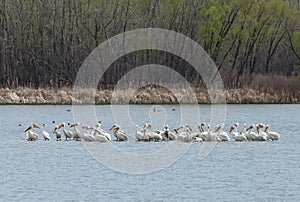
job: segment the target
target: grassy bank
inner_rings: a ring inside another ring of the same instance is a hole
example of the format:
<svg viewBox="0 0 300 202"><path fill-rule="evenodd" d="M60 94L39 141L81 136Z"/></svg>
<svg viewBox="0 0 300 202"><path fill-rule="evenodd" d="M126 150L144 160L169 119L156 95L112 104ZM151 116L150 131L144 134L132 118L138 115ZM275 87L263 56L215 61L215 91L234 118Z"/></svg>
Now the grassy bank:
<svg viewBox="0 0 300 202"><path fill-rule="evenodd" d="M123 91L115 91L107 89L99 90L94 94L94 92L86 89L73 94L73 89L69 88L53 89L35 89L27 88L7 89L9 88L0 89L0 104L70 104L74 101L78 101L77 96L81 97L80 102L83 103L87 102L88 98L92 98L98 104L110 104L113 98L113 103L124 104L128 103L137 104L176 104L180 98L180 103L193 103L190 99L189 91L181 90L181 95L176 95L164 88L156 87L147 87L136 91L129 88ZM292 93L286 92L283 90L262 90L246 88L244 89L226 89L226 103L237 103L235 104L250 103L256 104L263 103L300 103L300 92L298 91ZM207 90L198 88L194 90L198 103L205 104L210 104L210 97ZM131 96L128 97L129 93Z"/></svg>

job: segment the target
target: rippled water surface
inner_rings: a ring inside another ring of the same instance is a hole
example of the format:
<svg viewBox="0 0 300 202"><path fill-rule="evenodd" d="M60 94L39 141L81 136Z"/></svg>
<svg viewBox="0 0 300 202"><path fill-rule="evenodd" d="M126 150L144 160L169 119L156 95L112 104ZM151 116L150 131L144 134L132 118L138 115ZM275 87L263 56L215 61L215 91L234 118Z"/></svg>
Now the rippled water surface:
<svg viewBox="0 0 300 202"><path fill-rule="evenodd" d="M32 121L38 124L47 123L46 131L52 131L54 126L51 122L72 122L72 115L71 106L18 106L11 105L7 106L0 106L1 139L0 144L0 178L1 182L0 191L0 197L2 201L104 201L112 200L127 201L250 201L300 201L300 135L299 131L300 121L300 105L227 105L227 112L225 122L226 129L234 122L247 123L251 124L261 122L269 124L272 130L281 133L281 140L272 142L230 142L218 143L208 156L201 160L198 155L203 143L194 143L175 163L160 171L148 174L133 175L115 171L100 163L92 157L81 142L69 141L56 142L54 136L48 143L41 140L34 142L28 142L24 140L24 130ZM155 113L152 105L132 105L129 111L132 123L140 125L149 120L149 116L160 116L161 111L166 113L157 119L157 124L167 122L172 128L178 126L181 122L181 110L199 109L200 121L210 122L210 105L191 106L187 105L182 107L175 105L162 105ZM135 142L132 137L127 143L113 143L122 150L139 153L152 153L169 144L164 142L154 143ZM102 122L103 128L107 130L115 121L111 113L111 105L96 106L96 116ZM100 148L102 144L90 143ZM128 129L123 125L124 130Z"/></svg>

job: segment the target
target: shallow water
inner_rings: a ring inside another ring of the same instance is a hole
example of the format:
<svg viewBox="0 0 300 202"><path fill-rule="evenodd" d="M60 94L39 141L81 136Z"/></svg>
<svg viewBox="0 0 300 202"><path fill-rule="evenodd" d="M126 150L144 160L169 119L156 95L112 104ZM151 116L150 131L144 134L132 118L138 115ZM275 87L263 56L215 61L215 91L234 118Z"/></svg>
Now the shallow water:
<svg viewBox="0 0 300 202"><path fill-rule="evenodd" d="M24 130L32 121L42 126L43 122L47 123L47 131L52 131L54 126L51 122L55 119L56 123L73 121L72 112L66 111L72 107L66 105L56 106L17 106L12 105L8 106L0 106L1 140L0 146L1 172L0 198L4 201L35 201L39 200L48 201L105 201L109 200L134 201L226 201L300 201L300 168L299 164L300 156L300 136L299 132L300 118L300 105L227 105L227 110L225 122L226 128L236 121L249 124L261 122L269 124L272 130L281 133L281 140L272 142L232 142L218 143L207 157L201 160L198 155L203 143L195 143L173 164L162 170L148 174L142 174L136 175L118 172L105 166L93 158L81 142L71 141L56 142L54 136L48 143L41 140L34 142L28 142L24 140ZM127 143L112 143L122 150L137 153L152 153L165 147L169 144L164 142L154 143L135 142L132 137ZM180 105L162 105L155 113L162 113L160 117L155 120L157 125L162 124L166 121L172 128L181 124ZM149 120L149 116L155 116L153 105L132 105L129 112L133 123L140 125ZM108 104L103 106L96 106L96 114L106 131L115 121L110 112L111 108ZM181 110L200 109L200 120L193 120L197 122L201 121L210 122L210 105L202 105L198 107L186 105ZM127 126L123 126L123 130L130 130ZM89 143L98 147L102 144Z"/></svg>

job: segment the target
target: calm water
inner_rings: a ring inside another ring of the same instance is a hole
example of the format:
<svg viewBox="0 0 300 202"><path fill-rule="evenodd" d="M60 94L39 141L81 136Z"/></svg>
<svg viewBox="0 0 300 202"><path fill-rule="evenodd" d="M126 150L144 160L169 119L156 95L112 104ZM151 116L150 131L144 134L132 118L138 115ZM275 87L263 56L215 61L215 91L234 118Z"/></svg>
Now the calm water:
<svg viewBox="0 0 300 202"><path fill-rule="evenodd" d="M202 160L197 157L202 143L194 143L180 159L165 169L154 173L137 175L122 173L106 167L93 158L85 148L81 142L69 141L56 142L53 135L49 142L42 141L30 142L23 140L24 130L30 122L47 123L47 132L53 130L52 120L59 122L72 122L72 112L67 111L72 106L0 106L1 139L0 148L1 168L0 177L1 181L0 192L0 201L75 201L106 201L110 200L129 201L259 201L300 201L300 135L299 131L300 123L300 105L227 105L226 128L235 121L239 121L241 125L245 123L255 123L262 122L271 125L271 130L281 133L281 140L274 142L234 142L218 143L209 156ZM115 143L122 149L144 153L151 152L164 147L168 143L138 143L132 139L125 143ZM149 120L149 116L154 111L153 106L147 105L131 106L129 112L133 122L140 125ZM158 124L166 119L170 126L174 127L180 125L180 106L164 105L160 109L166 113ZM102 122L103 128L107 129L115 122L110 112L110 106L96 106L96 115ZM210 105L205 105L199 106L201 121L210 122ZM187 106L183 108L194 110L195 106Z"/></svg>

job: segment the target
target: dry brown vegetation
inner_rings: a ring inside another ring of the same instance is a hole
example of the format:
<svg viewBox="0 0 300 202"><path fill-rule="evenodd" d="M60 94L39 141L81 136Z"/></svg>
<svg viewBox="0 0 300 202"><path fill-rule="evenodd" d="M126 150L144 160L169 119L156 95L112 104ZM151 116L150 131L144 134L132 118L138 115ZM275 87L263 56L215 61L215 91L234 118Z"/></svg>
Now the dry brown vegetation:
<svg viewBox="0 0 300 202"><path fill-rule="evenodd" d="M179 98L181 99L180 103L194 103L189 98L189 91L182 89L180 90L180 94L174 94L172 90L157 86L147 86L135 91L135 90L129 87L125 90L101 89L95 92L90 89L83 89L73 93L73 88L63 88L57 89L45 88L41 89L23 88L10 89L6 88L0 89L0 104L70 104L74 101L78 101L80 103L88 103L90 99L97 104L110 104L113 97L113 103L120 104L125 104L129 103L134 104L174 104L179 103ZM226 103L300 103L300 77L286 77L282 76L270 77L257 75L251 80L255 81L251 85L243 86L237 89L229 89L225 90L226 98ZM199 103L207 104L211 102L209 94L205 88L193 88ZM244 80L247 84L247 79L245 76Z"/></svg>

